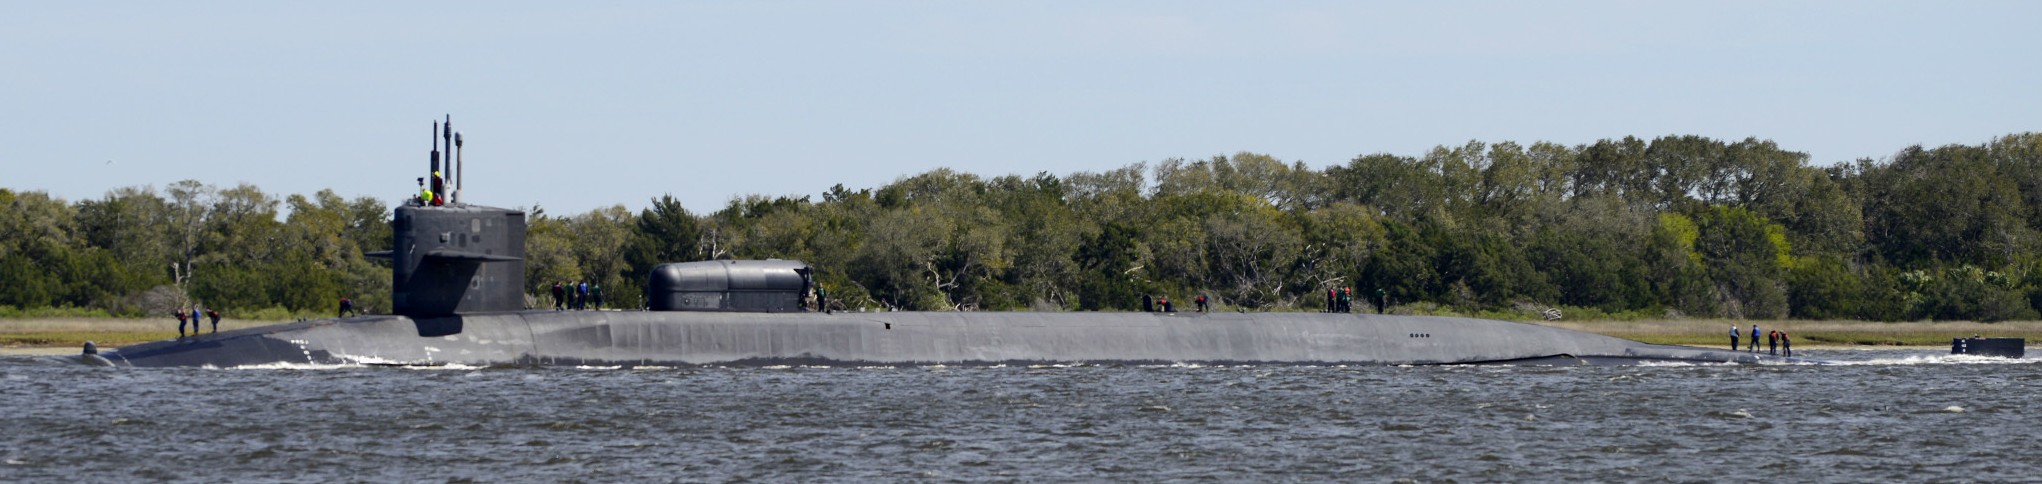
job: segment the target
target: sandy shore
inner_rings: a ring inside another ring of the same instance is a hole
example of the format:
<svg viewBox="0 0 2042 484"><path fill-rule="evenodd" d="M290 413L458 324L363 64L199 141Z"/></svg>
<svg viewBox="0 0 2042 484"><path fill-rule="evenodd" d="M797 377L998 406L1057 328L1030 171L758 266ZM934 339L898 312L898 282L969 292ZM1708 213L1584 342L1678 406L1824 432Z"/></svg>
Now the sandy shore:
<svg viewBox="0 0 2042 484"><path fill-rule="evenodd" d="M58 347L5 347L0 349L0 356L37 356L70 355L79 354L80 348Z"/></svg>

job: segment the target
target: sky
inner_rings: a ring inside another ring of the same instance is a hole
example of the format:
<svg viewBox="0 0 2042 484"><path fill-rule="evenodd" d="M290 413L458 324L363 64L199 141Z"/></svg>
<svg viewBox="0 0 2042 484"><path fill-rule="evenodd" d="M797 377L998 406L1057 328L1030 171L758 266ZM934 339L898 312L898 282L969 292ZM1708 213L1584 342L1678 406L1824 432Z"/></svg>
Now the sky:
<svg viewBox="0 0 2042 484"><path fill-rule="evenodd" d="M565 215L620 204L635 212L667 193L698 214L717 210L741 195L818 196L837 183L858 190L943 167L987 177L1107 171L1135 163L1256 152L1321 168L1377 152L1411 156L1473 140L1579 144L1627 136L1698 135L1727 140L1769 139L1820 164L1887 158L1907 145L1982 144L2003 135L2042 130L2042 2L1801 1L1651 2L1282 2L971 2L644 1L62 2L0 1L0 188L45 191L71 201L101 198L111 189L192 179L225 188L248 182L277 197L327 190L397 203L426 175L433 122L449 115L464 139L464 201Z"/></svg>

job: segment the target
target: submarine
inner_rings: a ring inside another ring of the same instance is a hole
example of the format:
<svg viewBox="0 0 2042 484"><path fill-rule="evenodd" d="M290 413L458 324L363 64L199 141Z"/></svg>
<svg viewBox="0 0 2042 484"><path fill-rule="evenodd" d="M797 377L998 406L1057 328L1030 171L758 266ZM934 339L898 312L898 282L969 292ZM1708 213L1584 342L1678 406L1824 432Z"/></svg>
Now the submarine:
<svg viewBox="0 0 2042 484"><path fill-rule="evenodd" d="M393 209L391 250L373 255L391 259L393 314L301 321L135 345L77 357L88 364L124 367L241 367L271 365L476 365L701 366L837 365L841 366L1131 364L1459 365L1463 364L1624 365L1658 362L1751 363L1812 361L1693 347L1657 345L1545 326L1474 318L1302 312L878 312L809 310L805 297L814 286L810 265L794 260L713 260L656 265L646 284L647 305L639 310L565 311L524 307L525 213L519 211L460 202L459 139L436 122L432 170L441 170L440 140L451 150L452 192L441 204L417 197Z"/></svg>

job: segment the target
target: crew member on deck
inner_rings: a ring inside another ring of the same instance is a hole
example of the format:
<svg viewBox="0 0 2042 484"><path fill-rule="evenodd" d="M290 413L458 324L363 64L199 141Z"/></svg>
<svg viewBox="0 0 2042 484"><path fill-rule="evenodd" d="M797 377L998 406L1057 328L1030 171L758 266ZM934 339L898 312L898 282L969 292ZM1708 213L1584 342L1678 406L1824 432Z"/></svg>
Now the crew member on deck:
<svg viewBox="0 0 2042 484"><path fill-rule="evenodd" d="M1783 356L1792 357L1791 344L1791 340L1787 332L1783 331L1779 331L1779 338L1782 346Z"/></svg>
<svg viewBox="0 0 2042 484"><path fill-rule="evenodd" d="M431 206L442 206L444 197L444 181L441 172L435 171L432 176L431 191L432 195L431 200Z"/></svg>
<svg viewBox="0 0 2042 484"><path fill-rule="evenodd" d="M1145 294L1142 296L1141 307L1143 312L1155 312L1154 301L1151 295Z"/></svg>
<svg viewBox="0 0 2042 484"><path fill-rule="evenodd" d="M1200 294L1195 298L1195 302L1198 312L1203 313L1207 311L1208 303L1208 298L1204 294Z"/></svg>
<svg viewBox="0 0 2042 484"><path fill-rule="evenodd" d="M354 304L350 298L345 297L341 297L339 301L339 307L337 317L347 317L351 315L359 315L354 308Z"/></svg>
<svg viewBox="0 0 2042 484"><path fill-rule="evenodd" d="M1772 330L1767 333L1767 338L1769 350L1769 354L1777 356L1778 354L1778 342L1779 330Z"/></svg>
<svg viewBox="0 0 2042 484"><path fill-rule="evenodd" d="M552 287L551 293L555 302L554 307L556 311L560 310L564 308L564 295L562 283L557 281Z"/></svg>
<svg viewBox="0 0 2042 484"><path fill-rule="evenodd" d="M1756 351L1757 342L1761 334L1759 326L1757 324L1753 324L1750 331L1752 343L1747 346L1750 353L1755 353Z"/></svg>
<svg viewBox="0 0 2042 484"><path fill-rule="evenodd" d="M1736 325L1732 325L1729 330L1729 334L1731 345L1731 350L1736 351L1739 347L1740 328Z"/></svg>
<svg viewBox="0 0 2042 484"><path fill-rule="evenodd" d="M208 308L206 312L206 315L210 321L211 325L211 334L217 334L218 324L221 317L220 313L215 309Z"/></svg>
<svg viewBox="0 0 2042 484"><path fill-rule="evenodd" d="M183 312L182 308L179 308L173 312L179 322L178 330L179 332L179 338L185 337L185 328L187 319L187 315ZM196 326L194 321L193 327L195 334Z"/></svg>

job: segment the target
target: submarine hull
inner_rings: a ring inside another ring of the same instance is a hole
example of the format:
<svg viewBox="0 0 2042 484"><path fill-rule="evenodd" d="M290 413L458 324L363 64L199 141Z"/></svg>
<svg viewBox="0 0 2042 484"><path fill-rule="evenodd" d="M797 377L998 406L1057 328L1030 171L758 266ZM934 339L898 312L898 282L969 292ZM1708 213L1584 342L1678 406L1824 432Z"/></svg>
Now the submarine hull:
<svg viewBox="0 0 2042 484"><path fill-rule="evenodd" d="M526 311L424 318L377 316L300 322L126 347L103 355L113 365L230 367L293 364L736 366L779 365L873 365L1115 363L1438 365L1442 364L1632 364L1654 361L1749 363L1787 359L1729 351L1657 345L1538 325L1466 318L1303 313L1098 313L1058 312L710 313L622 311Z"/></svg>

